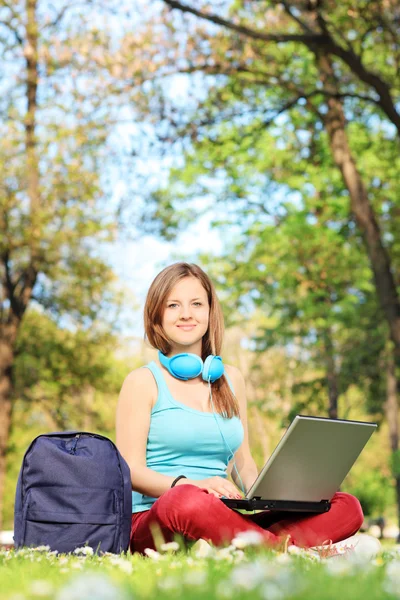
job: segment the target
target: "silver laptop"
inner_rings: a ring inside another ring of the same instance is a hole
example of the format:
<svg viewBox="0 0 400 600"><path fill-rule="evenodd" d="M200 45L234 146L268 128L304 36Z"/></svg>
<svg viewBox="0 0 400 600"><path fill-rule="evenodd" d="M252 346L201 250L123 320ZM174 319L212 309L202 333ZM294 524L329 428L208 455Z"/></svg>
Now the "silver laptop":
<svg viewBox="0 0 400 600"><path fill-rule="evenodd" d="M258 510L262 509L307 512L325 512L329 510L331 498L336 492L376 428L376 423L334 419L297 415L294 419L243 500L221 499L228 507L249 510Z"/></svg>

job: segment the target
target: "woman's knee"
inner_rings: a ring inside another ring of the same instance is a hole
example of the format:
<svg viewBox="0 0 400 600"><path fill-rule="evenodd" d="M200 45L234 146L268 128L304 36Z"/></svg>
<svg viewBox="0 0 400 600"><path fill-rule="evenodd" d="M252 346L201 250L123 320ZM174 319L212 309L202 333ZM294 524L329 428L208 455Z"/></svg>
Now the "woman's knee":
<svg viewBox="0 0 400 600"><path fill-rule="evenodd" d="M333 498L331 502L340 503L342 510L345 515L347 519L351 520L354 530L358 531L361 527L364 520L364 516L362 508L359 500L354 496L350 494L342 492L337 492Z"/></svg>

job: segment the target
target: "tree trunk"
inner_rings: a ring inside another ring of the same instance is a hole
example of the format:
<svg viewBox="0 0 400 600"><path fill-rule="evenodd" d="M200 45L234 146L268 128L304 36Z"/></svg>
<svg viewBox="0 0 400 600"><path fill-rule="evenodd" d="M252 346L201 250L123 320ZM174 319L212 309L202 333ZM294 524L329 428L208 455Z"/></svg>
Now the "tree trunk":
<svg viewBox="0 0 400 600"><path fill-rule="evenodd" d="M26 65L26 92L27 110L25 118L25 140L27 193L30 205L30 229L26 233L29 240L29 262L23 273L13 274L13 257L10 248L5 249L1 255L4 276L1 282L8 304L3 301L0 326L0 529L1 529L5 474L6 470L6 453L11 426L12 406L12 373L15 344L20 324L31 297L37 277L40 251L40 194L39 179L40 175L36 135L38 72L38 45L37 0L26 0L26 39L23 49ZM0 222L2 229L1 234L8 235L6 218Z"/></svg>
<svg viewBox="0 0 400 600"><path fill-rule="evenodd" d="M390 354L387 363L387 377L386 400L384 408L389 430L390 447L392 454L392 472L395 480L395 484L397 507L397 518L399 529L398 543L400 540L400 464L399 441L398 403L397 392L397 380L395 370L395 362L392 354Z"/></svg>
<svg viewBox="0 0 400 600"><path fill-rule="evenodd" d="M17 329L17 325L15 323L13 326L1 327L0 332L0 532L2 528L3 506L3 501L5 485L6 463L6 459L7 449L11 425L12 403L11 399L12 383L12 368L14 357L14 347Z"/></svg>
<svg viewBox="0 0 400 600"><path fill-rule="evenodd" d="M374 277L376 290L382 310L388 323L391 338L395 347L395 363L400 368L400 301L393 275L389 256L383 244L379 225L368 197L367 191L357 168L349 146L346 130L346 123L342 104L339 98L332 97L327 99L328 111L325 118L325 123L335 164L339 167L344 181L350 195L351 209L359 229L364 239ZM329 57L321 56L318 60L321 77L325 87L333 93L338 93L338 91Z"/></svg>
<svg viewBox="0 0 400 600"><path fill-rule="evenodd" d="M335 363L334 348L331 336L331 332L327 331L325 335L326 373L328 392L329 405L328 408L328 415L330 419L338 419L338 398L339 394L338 377Z"/></svg>

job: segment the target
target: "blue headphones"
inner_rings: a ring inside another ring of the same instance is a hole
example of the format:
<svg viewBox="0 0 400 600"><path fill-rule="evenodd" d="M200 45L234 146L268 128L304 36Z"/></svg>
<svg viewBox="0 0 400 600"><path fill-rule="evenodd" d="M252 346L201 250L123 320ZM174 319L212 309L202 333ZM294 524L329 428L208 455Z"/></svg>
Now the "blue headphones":
<svg viewBox="0 0 400 600"><path fill-rule="evenodd" d="M183 380L193 379L201 374L204 381L209 381L214 382L224 374L224 366L220 356L209 355L204 362L198 355L189 353L183 353L175 355L169 358L159 351L158 355L160 362L169 372L172 375L178 379Z"/></svg>

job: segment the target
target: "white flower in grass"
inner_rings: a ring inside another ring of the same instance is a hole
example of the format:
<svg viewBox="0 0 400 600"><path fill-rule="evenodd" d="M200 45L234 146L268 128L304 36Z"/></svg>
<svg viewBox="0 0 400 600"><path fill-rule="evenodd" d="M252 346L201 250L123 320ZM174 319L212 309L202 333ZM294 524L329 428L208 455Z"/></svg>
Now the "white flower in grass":
<svg viewBox="0 0 400 600"><path fill-rule="evenodd" d="M40 546L32 548L29 548L29 550L37 552L49 552L50 550L50 546L48 545L40 545Z"/></svg>
<svg viewBox="0 0 400 600"><path fill-rule="evenodd" d="M236 563L241 562L245 559L245 553L241 550L237 549L239 550L236 550L232 553L234 558L234 562Z"/></svg>
<svg viewBox="0 0 400 600"><path fill-rule="evenodd" d="M213 556L215 553L215 549L205 540L201 538L195 542L192 547L192 551L198 559L199 558L205 558Z"/></svg>
<svg viewBox="0 0 400 600"><path fill-rule="evenodd" d="M160 560L161 558L161 554L155 550L150 548L146 548L144 551L145 555L154 560Z"/></svg>
<svg viewBox="0 0 400 600"><path fill-rule="evenodd" d="M115 566L117 566L120 570L129 575L131 574L133 570L133 566L130 560L114 555L108 559L109 563L110 563Z"/></svg>
<svg viewBox="0 0 400 600"><path fill-rule="evenodd" d="M383 583L383 587L386 592L395 596L400 597L400 560L394 560L388 564L386 568L385 578Z"/></svg>
<svg viewBox="0 0 400 600"><path fill-rule="evenodd" d="M232 541L232 543L237 549L242 549L248 546L257 546L263 544L264 538L262 534L256 531L252 530L247 530L249 531L239 532Z"/></svg>
<svg viewBox="0 0 400 600"><path fill-rule="evenodd" d="M354 565L349 561L344 558L336 558L338 559L333 559L325 561L325 569L330 575L335 576L339 576L353 574L354 570Z"/></svg>
<svg viewBox="0 0 400 600"><path fill-rule="evenodd" d="M321 555L316 551L312 549L308 548L302 548L292 545L290 545L287 550L287 554L291 556L295 555L304 558L313 562L321 562Z"/></svg>
<svg viewBox="0 0 400 600"><path fill-rule="evenodd" d="M252 591L258 588L263 598L270 600L279 600L284 597L299 593L303 587L305 582L296 571L292 568L291 559L289 564L281 564L276 562L276 560L269 560L261 558L237 567L231 572L230 581L233 588L240 588L247 591Z"/></svg>
<svg viewBox="0 0 400 600"><path fill-rule="evenodd" d="M55 596L56 600L69 600L73 599L86 600L115 600L129 600L125 591L116 585L105 575L92 573L88 573L80 575L69 582Z"/></svg>
<svg viewBox="0 0 400 600"><path fill-rule="evenodd" d="M232 562L234 557L232 552L236 550L235 546L231 545L229 547L223 548L218 549L215 554L215 559L218 560L227 560L231 562Z"/></svg>
<svg viewBox="0 0 400 600"><path fill-rule="evenodd" d="M193 569L184 575L183 580L184 585L191 586L201 586L205 584L207 580L207 572L204 570L197 570Z"/></svg>
<svg viewBox="0 0 400 600"><path fill-rule="evenodd" d="M395 544L390 550L389 554L394 557L399 557L400 553L400 544Z"/></svg>
<svg viewBox="0 0 400 600"><path fill-rule="evenodd" d="M290 555L299 555L304 554L305 551L301 548L297 546L293 545L289 545L287 549L287 553Z"/></svg>
<svg viewBox="0 0 400 600"><path fill-rule="evenodd" d="M44 597L52 595L54 592L54 587L52 583L48 581L44 580L33 580L30 585L30 592L32 596L39 597Z"/></svg>
<svg viewBox="0 0 400 600"><path fill-rule="evenodd" d="M181 566L181 562L179 561L171 561L169 564L169 568L172 569L180 568Z"/></svg>
<svg viewBox="0 0 400 600"><path fill-rule="evenodd" d="M127 561L123 562L125 563L119 565L119 567L125 574L129 575L132 573L133 569L133 568L132 564Z"/></svg>
<svg viewBox="0 0 400 600"><path fill-rule="evenodd" d="M285 593L279 587L276 583L272 582L268 582L262 585L261 592L261 596L266 600L281 600L285 597Z"/></svg>
<svg viewBox="0 0 400 600"><path fill-rule="evenodd" d="M84 547L79 547L74 550L74 554L76 555L91 556L94 554L94 551L92 547L88 546L82 546Z"/></svg>
<svg viewBox="0 0 400 600"><path fill-rule="evenodd" d="M171 542L161 544L160 549L164 552L174 552L179 550L180 548L179 544L177 542L173 541Z"/></svg>
<svg viewBox="0 0 400 600"><path fill-rule="evenodd" d="M282 553L280 554L274 558L274 562L280 565L292 564L293 560L290 554L286 553Z"/></svg>
<svg viewBox="0 0 400 600"><path fill-rule="evenodd" d="M259 561L255 561L247 564L241 565L233 569L230 575L230 581L233 587L238 587L245 590L252 590L262 583L265 579L266 570L264 561Z"/></svg>
<svg viewBox="0 0 400 600"><path fill-rule="evenodd" d="M169 576L162 579L158 582L158 587L163 590L165 591L174 590L178 589L181 585L181 584L180 580L176 577Z"/></svg>

